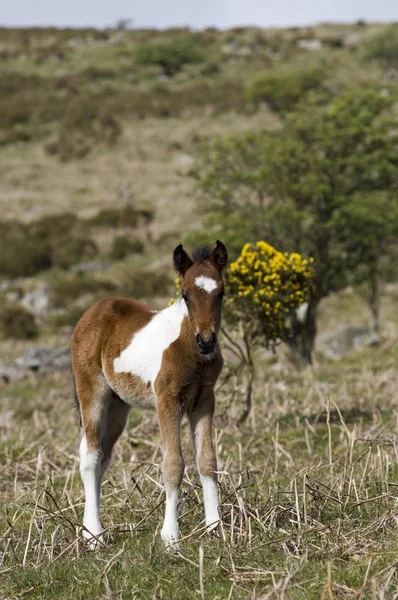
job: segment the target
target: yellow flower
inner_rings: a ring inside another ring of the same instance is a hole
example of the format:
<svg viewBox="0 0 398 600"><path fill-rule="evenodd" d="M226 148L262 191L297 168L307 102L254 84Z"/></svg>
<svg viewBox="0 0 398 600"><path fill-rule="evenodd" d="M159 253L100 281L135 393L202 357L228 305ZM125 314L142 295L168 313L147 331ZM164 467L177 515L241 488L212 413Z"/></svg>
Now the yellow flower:
<svg viewBox="0 0 398 600"><path fill-rule="evenodd" d="M266 337L270 339L276 339L284 335L284 315L289 313L307 299L313 288L313 281L314 275L312 267L313 258L304 258L298 253L281 253L265 241L261 240L252 245L245 244L238 259L231 264L227 274L228 292L231 298L239 299L238 304L232 303L239 311L239 318L249 320L255 316L259 321Z"/></svg>

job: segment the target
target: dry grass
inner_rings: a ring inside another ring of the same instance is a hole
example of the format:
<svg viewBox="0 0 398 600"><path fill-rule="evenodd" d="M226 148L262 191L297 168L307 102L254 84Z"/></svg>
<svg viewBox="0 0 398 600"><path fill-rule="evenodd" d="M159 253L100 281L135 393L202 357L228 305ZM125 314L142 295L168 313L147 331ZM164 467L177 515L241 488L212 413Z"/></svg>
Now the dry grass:
<svg viewBox="0 0 398 600"><path fill-rule="evenodd" d="M78 434L77 415L73 409L71 376L67 374L46 376L1 388L2 412L0 424L2 477L0 483L2 510L0 533L0 573L2 580L2 598L59 598L281 598L391 598L398 592L397 533L398 508L396 502L398 444L396 436L398 409L396 396L398 348L396 338L388 338L381 347L362 351L345 360L332 363L321 360L315 373L297 372L287 364L265 362L258 382L256 404L248 422L239 428L235 424L242 407L242 391L237 380L228 377L228 365L219 387L215 437L219 464L223 522L217 538L204 535L201 493L189 443L188 428L184 425L183 434L187 463L180 504L182 538L180 555L173 557L165 554L159 536L164 500L161 478L161 449L155 414L132 411L129 426L115 450L114 461L103 487L103 518L107 533L107 545L97 553L87 552L81 534L83 498L77 460ZM328 320L339 315L340 299L329 304ZM384 302L387 320L397 314L390 298ZM351 300L352 311L357 311L359 304Z"/></svg>

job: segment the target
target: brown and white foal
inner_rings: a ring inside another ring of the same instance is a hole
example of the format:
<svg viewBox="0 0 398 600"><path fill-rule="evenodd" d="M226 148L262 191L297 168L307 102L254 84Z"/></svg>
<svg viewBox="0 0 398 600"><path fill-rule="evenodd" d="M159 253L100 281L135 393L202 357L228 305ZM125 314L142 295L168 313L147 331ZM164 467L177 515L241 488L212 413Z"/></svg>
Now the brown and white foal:
<svg viewBox="0 0 398 600"><path fill-rule="evenodd" d="M217 337L220 327L224 286L222 274L228 260L226 247L218 240L213 250L203 249L196 251L191 259L180 244L174 251L174 264L181 277L182 296L172 305L159 312L152 311L142 303L126 298L111 298L101 301L89 309L78 322L72 338L72 361L83 431L80 449L80 469L85 491L84 535L94 547L97 540L102 541L102 527L100 519L101 480L110 462L112 449L124 429L131 406L156 407L164 450L163 473L166 492L166 510L161 534L166 546L177 549L179 534L177 515L178 489L182 481L184 469L180 431L182 416L186 413L190 424L203 490L206 525L211 529L217 526L219 521L216 459L212 439L212 423L215 404L214 387L223 365Z"/></svg>

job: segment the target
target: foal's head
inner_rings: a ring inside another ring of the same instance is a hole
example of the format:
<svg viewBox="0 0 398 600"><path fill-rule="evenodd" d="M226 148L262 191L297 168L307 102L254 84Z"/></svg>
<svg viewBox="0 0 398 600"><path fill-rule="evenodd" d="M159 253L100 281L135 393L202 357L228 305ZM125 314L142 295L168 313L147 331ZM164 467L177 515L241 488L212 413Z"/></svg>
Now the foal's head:
<svg viewBox="0 0 398 600"><path fill-rule="evenodd" d="M181 244L174 250L174 264L181 277L181 285L182 297L187 306L189 317L193 326L196 343L199 353L210 358L217 348L217 336L221 322L222 301L224 294L224 284L222 273L227 264L228 258L227 248L218 240L214 248L201 248L193 252L192 258L186 253Z"/></svg>

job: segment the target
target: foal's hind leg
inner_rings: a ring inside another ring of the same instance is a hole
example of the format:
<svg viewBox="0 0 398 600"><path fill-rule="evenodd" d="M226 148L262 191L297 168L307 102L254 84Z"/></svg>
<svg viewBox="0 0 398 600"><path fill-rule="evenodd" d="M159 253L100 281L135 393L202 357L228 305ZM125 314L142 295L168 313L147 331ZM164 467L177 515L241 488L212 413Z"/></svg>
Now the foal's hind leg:
<svg viewBox="0 0 398 600"><path fill-rule="evenodd" d="M101 440L102 455L101 466L101 480L110 463L111 459L112 450L116 442L124 430L131 407L120 399L114 392L111 396L106 415L105 423L105 427L103 428Z"/></svg>
<svg viewBox="0 0 398 600"><path fill-rule="evenodd" d="M100 542L104 541L102 534L103 529L100 519L100 503L102 478L110 462L113 446L123 431L125 426L130 407L119 399L108 386L103 378L100 378L100 383L87 389L87 379L85 383L84 391L79 394L83 428L83 435L80 447L80 469L85 491L85 503L83 524L84 528L83 534L93 548L96 546L96 537Z"/></svg>
<svg viewBox="0 0 398 600"><path fill-rule="evenodd" d="M84 527L83 534L86 539L90 540L93 548L96 544L96 538L103 542L102 534L103 530L100 519L100 508L101 482L103 471L103 453L101 441L105 430L107 413L112 393L103 376L99 375L94 382L87 376L76 380L77 392L79 400L82 421L83 433L80 445L80 470L85 492L85 502L83 523Z"/></svg>

